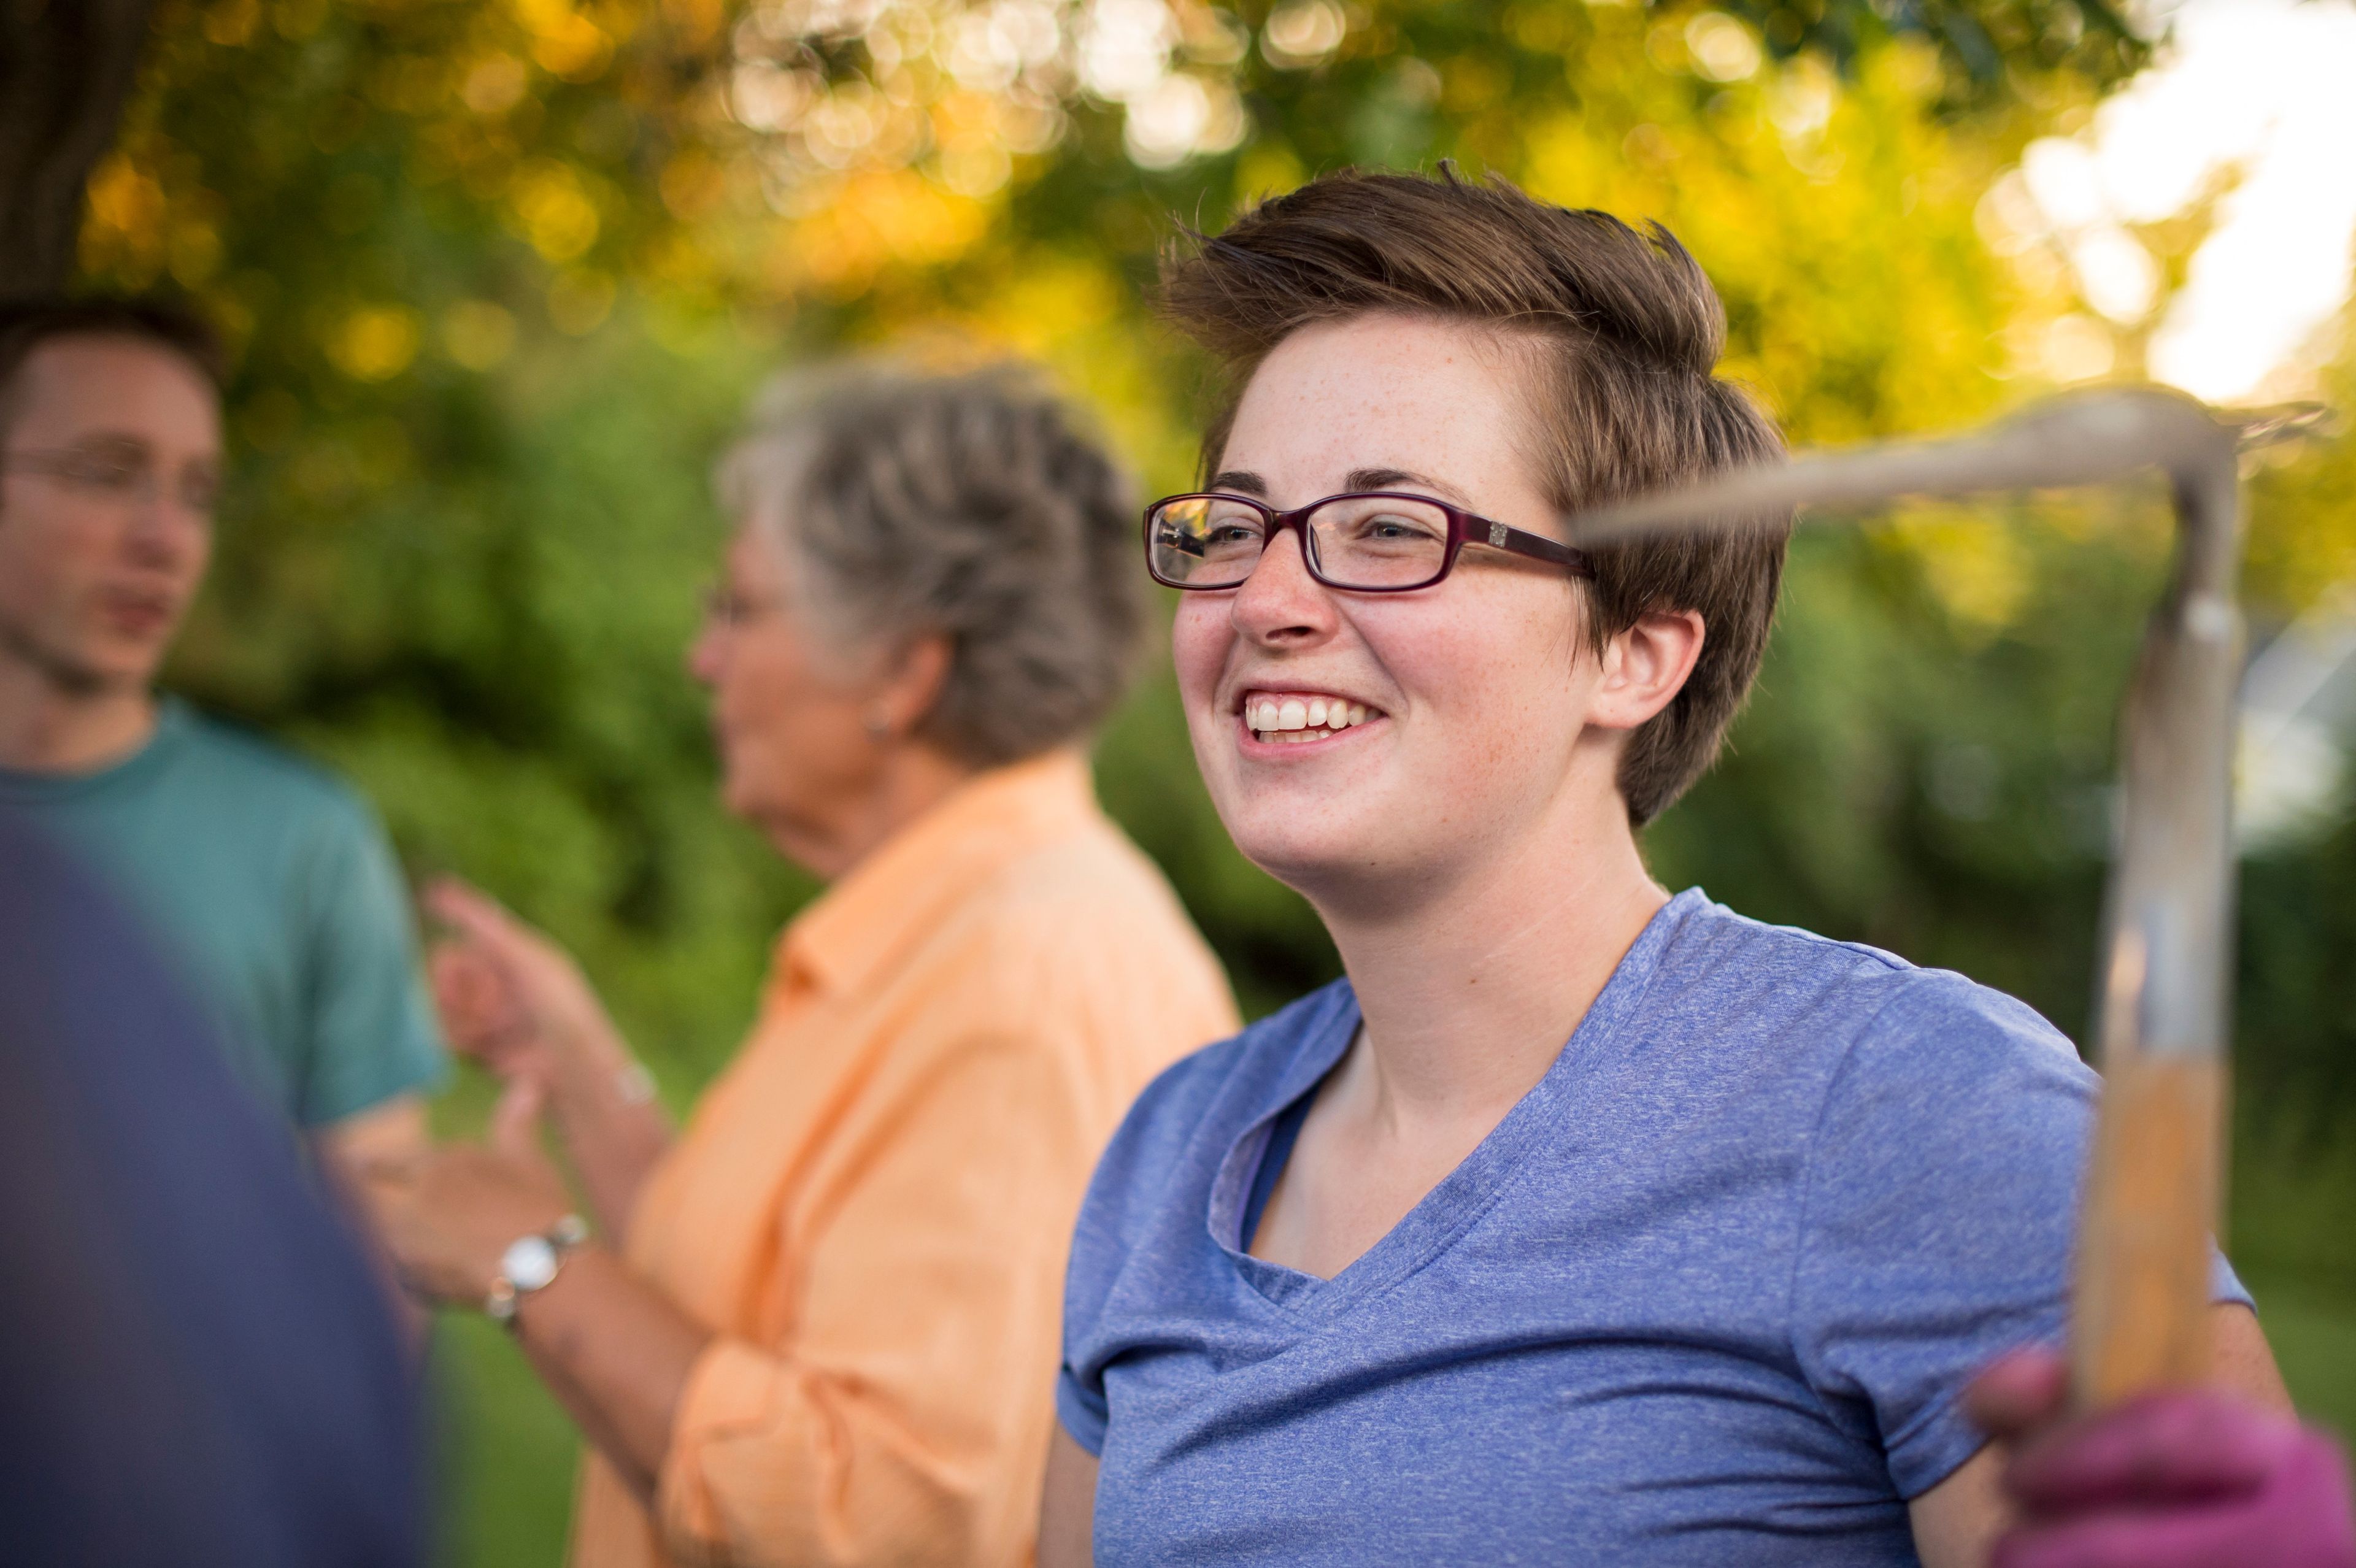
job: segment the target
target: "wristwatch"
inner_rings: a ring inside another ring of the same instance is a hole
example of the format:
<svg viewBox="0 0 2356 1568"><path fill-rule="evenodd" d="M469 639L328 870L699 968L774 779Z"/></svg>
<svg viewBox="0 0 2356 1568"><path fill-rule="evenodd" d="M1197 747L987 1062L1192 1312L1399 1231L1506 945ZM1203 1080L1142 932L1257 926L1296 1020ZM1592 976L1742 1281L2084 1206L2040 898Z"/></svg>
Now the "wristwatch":
<svg viewBox="0 0 2356 1568"><path fill-rule="evenodd" d="M510 1243L502 1254L498 1273L492 1283L484 1304L484 1311L492 1319L512 1329L520 1298L549 1285L555 1278L566 1255L587 1239L587 1226L578 1215L566 1214L545 1232L529 1234Z"/></svg>

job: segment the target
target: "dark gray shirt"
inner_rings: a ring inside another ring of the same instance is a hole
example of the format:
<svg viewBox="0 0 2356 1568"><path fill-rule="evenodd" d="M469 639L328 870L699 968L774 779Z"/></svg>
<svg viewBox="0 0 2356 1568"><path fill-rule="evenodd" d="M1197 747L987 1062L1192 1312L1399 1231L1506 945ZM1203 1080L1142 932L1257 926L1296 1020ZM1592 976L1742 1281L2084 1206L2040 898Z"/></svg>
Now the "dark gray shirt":
<svg viewBox="0 0 2356 1568"><path fill-rule="evenodd" d="M401 1351L386 1291L310 1180L280 1125L235 1084L202 1020L142 934L83 872L0 804L0 1564L78 1568L416 1568L423 1551L421 1435L415 1389Z"/></svg>

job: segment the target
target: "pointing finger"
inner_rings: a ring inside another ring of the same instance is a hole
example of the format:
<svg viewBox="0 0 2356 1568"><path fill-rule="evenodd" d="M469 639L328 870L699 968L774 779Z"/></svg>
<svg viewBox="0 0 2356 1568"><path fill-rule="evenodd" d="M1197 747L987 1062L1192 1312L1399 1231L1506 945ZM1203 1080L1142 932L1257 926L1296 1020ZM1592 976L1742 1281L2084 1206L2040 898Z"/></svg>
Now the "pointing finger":
<svg viewBox="0 0 2356 1568"><path fill-rule="evenodd" d="M509 1157L537 1161L544 1157L539 1143L539 1125L545 1101L545 1087L537 1076L527 1074L509 1080L494 1109L489 1128L489 1142L494 1148Z"/></svg>
<svg viewBox="0 0 2356 1568"><path fill-rule="evenodd" d="M424 903L434 915L466 936L494 944L514 940L519 924L498 901L456 877L439 877L425 890Z"/></svg>

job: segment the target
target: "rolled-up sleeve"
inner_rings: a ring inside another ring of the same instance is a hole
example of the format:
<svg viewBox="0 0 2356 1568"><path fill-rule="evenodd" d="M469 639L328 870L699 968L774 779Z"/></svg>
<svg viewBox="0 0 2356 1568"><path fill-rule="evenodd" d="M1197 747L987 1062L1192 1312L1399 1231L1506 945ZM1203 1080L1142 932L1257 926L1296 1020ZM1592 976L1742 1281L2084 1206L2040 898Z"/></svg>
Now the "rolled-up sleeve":
<svg viewBox="0 0 2356 1568"><path fill-rule="evenodd" d="M998 1038L970 1038L948 1043L880 1121L821 1217L778 1239L766 1288L780 1331L769 1344L724 1335L712 1341L689 1375L659 1481L659 1521L666 1550L681 1563L927 1564L1014 1561L1030 1537L1051 1415L1037 1392L1053 1377L1063 1248L1089 1157L1089 1134L1061 1051Z"/></svg>

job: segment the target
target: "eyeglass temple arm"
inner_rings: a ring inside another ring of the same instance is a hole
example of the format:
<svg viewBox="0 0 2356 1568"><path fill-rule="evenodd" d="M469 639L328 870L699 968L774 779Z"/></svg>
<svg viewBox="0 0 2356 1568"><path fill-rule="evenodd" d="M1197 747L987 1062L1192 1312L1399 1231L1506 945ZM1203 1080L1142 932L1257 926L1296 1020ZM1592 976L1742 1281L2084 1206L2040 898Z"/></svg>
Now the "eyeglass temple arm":
<svg viewBox="0 0 2356 1568"><path fill-rule="evenodd" d="M1533 533L1468 515L1463 526L1465 542L1484 544L1565 567L1580 576L1593 578L1594 569L1587 552Z"/></svg>
<svg viewBox="0 0 2356 1568"><path fill-rule="evenodd" d="M1572 539L1591 543L1660 532L1725 528L1801 507L1868 507L1908 496L1950 496L2092 485L2157 468L2169 478L2179 540L2171 581L2149 624L2123 717L2123 828L2110 880L2098 963L2096 1033L2106 1082L2082 1224L2072 1314L2073 1383L2082 1404L2106 1404L2154 1385L2196 1382L2208 1376L2209 1250L2221 1168L2233 875L2230 779L2243 625L2235 599L2239 550L2238 447L2311 431L2325 411L2310 409L2234 425L2182 395L2150 388L2119 388L2053 399L1976 433L1802 456L1786 464L1743 471L1677 494L1643 497L1572 517Z"/></svg>

